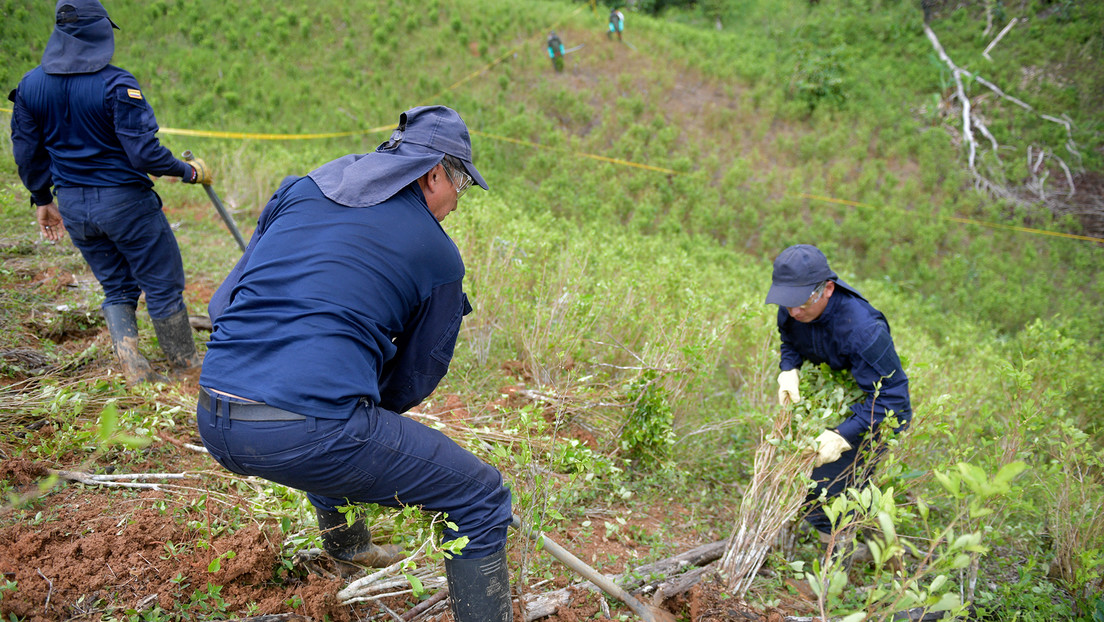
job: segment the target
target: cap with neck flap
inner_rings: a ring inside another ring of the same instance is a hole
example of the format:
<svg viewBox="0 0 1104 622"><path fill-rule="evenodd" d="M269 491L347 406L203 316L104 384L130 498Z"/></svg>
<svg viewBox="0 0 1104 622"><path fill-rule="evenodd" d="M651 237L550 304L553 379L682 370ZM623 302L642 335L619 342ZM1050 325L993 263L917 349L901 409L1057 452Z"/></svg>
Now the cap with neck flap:
<svg viewBox="0 0 1104 622"><path fill-rule="evenodd" d="M119 28L110 18L106 10L98 0L58 0L55 11L55 27L45 47L41 64L46 73L63 75L72 74L93 73L102 69L109 64L114 52L114 30Z"/></svg>

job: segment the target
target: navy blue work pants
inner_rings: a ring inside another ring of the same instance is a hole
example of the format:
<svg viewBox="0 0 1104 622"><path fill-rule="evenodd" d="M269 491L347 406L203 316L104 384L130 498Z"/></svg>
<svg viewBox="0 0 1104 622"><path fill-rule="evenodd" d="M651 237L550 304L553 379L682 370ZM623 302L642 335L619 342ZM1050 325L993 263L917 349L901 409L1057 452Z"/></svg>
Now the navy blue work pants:
<svg viewBox="0 0 1104 622"><path fill-rule="evenodd" d="M162 208L161 198L151 189L139 186L57 188L58 208L66 229L75 247L80 251L104 290L104 307L123 304L136 307L141 293L145 292L148 313L152 319L164 319L185 308L182 295L185 285L185 275L179 247Z"/></svg>
<svg viewBox="0 0 1104 622"><path fill-rule="evenodd" d="M419 506L431 512L444 511L457 530L445 529L444 537L447 542L465 535L470 539L462 554L467 559L486 557L504 547L512 514L510 493L499 471L465 450L441 432L393 412L363 402L348 421L309 417L301 421L240 421L217 415L197 405L198 425L203 442L212 456L227 469L238 474L256 476L305 492L314 506L327 512L352 502L374 503L388 507ZM222 414L232 399L212 392L212 407Z"/></svg>

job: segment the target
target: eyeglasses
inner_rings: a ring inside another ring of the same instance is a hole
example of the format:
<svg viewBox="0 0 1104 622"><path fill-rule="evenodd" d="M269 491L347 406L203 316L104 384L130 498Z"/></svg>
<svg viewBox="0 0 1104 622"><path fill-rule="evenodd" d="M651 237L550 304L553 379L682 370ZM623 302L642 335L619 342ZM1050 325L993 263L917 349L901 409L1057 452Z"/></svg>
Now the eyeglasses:
<svg viewBox="0 0 1104 622"><path fill-rule="evenodd" d="M828 281L824 281L814 289L808 301L796 308L807 310L811 307L819 302L825 292Z"/></svg>
<svg viewBox="0 0 1104 622"><path fill-rule="evenodd" d="M461 170L455 171L460 177L460 183L457 183L456 179L453 175L453 172L450 172L451 166L445 165L444 169L450 181L456 189L457 193L457 199L461 198L471 186L473 182L472 177L465 171Z"/></svg>

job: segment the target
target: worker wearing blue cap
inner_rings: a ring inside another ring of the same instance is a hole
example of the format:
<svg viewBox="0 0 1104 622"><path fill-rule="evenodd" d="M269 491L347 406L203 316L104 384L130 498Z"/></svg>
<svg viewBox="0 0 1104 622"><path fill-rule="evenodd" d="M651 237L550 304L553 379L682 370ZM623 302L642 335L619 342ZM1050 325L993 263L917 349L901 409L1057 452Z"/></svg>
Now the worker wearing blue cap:
<svg viewBox="0 0 1104 622"><path fill-rule="evenodd" d="M887 319L855 289L838 277L820 250L808 244L798 244L785 249L774 262L771 286L765 302L778 305L777 324L781 339L781 353L778 396L781 405L800 402L799 369L806 360L814 364L826 363L833 370L848 370L865 394L865 399L850 406L851 414L834 428L823 432L816 440L817 454L812 475L817 487L808 495L809 512L806 519L820 533L823 543L829 540L833 526L816 500L824 493L830 499L850 487L861 487L868 480L879 452L876 446L880 424L892 411L900 425L898 432L907 427L912 415L907 378L894 346Z"/></svg>
<svg viewBox="0 0 1104 622"><path fill-rule="evenodd" d="M389 140L370 153L348 155L323 165L303 177L287 177L263 210L249 246L208 305L214 327L201 374L197 418L202 440L212 456L232 472L261 477L305 492L316 511L326 552L338 560L382 567L396 561L394 547L375 545L362 519L349 525L338 507L354 503L417 507L449 514L445 540L469 539L461 554L445 561L454 619L460 622L505 622L513 619L505 543L512 516L511 494L499 472L437 430L401 414L425 400L447 372L462 320L472 309L463 290L464 265L458 248L440 225L472 185L488 186L474 166L468 129L454 109L428 105L403 112Z"/></svg>

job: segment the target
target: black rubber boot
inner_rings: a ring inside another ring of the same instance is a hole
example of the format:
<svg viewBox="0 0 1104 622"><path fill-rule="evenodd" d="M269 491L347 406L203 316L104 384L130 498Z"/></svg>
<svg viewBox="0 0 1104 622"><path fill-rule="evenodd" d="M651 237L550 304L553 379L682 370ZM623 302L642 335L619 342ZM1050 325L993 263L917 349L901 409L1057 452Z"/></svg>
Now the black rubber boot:
<svg viewBox="0 0 1104 622"><path fill-rule="evenodd" d="M130 384L149 382L166 381L164 377L153 371L148 361L141 353L138 346L139 338L135 308L128 305L113 305L102 308L111 337L116 356L122 366L124 374Z"/></svg>
<svg viewBox="0 0 1104 622"><path fill-rule="evenodd" d="M180 372L192 370L200 365L200 361L192 335L192 330L189 322L186 308L166 318L152 321L161 349L165 353L170 365L174 371Z"/></svg>
<svg viewBox="0 0 1104 622"><path fill-rule="evenodd" d="M324 548L327 554L339 561L348 562L370 567L381 568L389 566L402 558L402 548L396 545L374 545L371 540L371 533L362 519L358 519L350 526L345 515L339 512L325 511L315 507Z"/></svg>
<svg viewBox="0 0 1104 622"><path fill-rule="evenodd" d="M497 552L487 557L475 559L465 559L461 556L445 560L450 602L455 622L513 622L513 615L506 550L505 546Z"/></svg>

